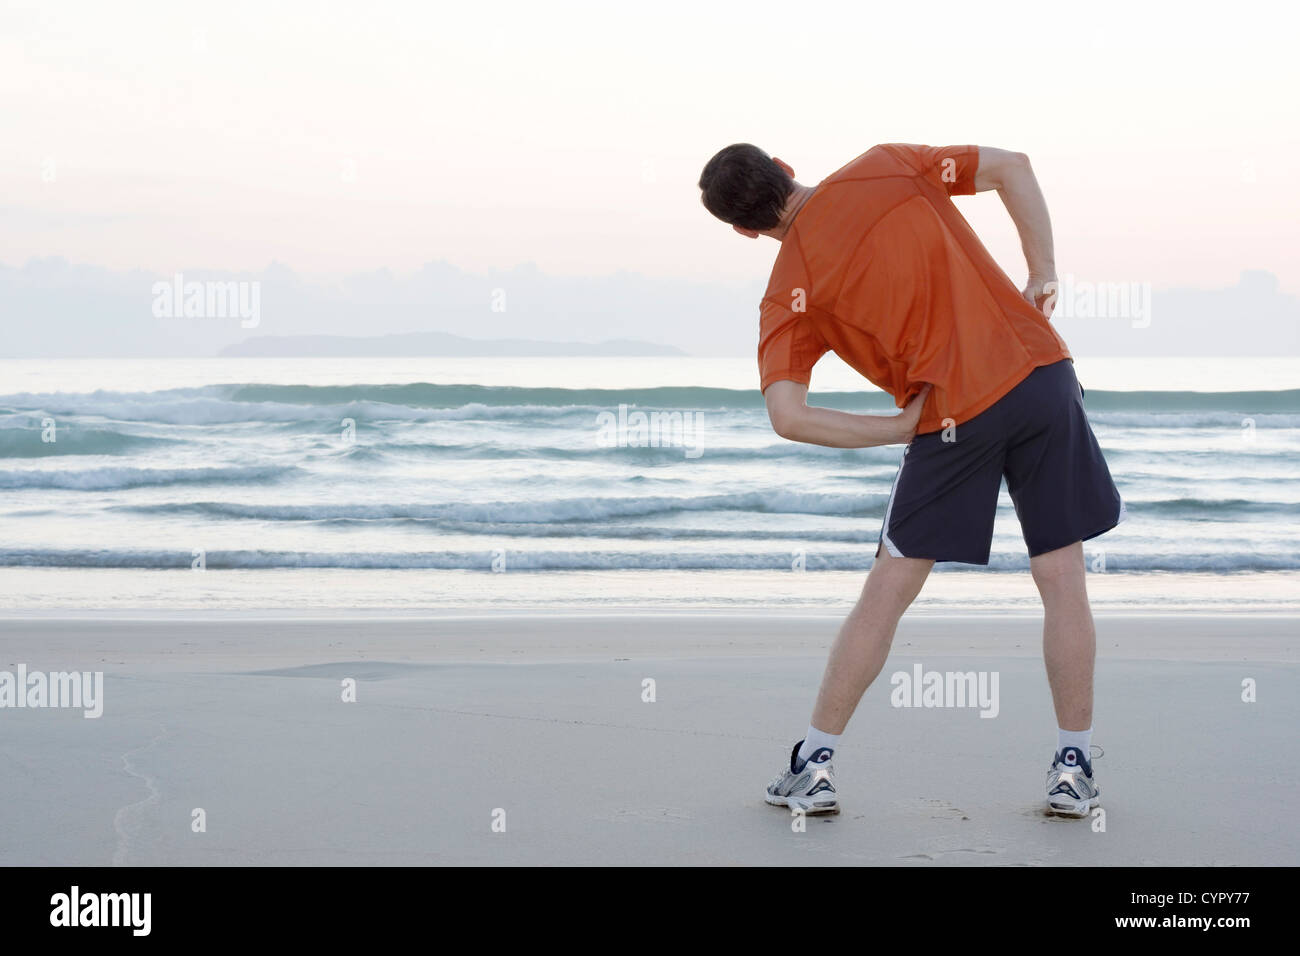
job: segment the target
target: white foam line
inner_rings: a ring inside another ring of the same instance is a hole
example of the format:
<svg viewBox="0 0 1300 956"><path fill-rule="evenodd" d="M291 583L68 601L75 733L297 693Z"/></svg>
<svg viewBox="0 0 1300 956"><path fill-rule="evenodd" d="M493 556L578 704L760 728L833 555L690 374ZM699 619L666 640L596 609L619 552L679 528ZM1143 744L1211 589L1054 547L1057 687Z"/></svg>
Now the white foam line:
<svg viewBox="0 0 1300 956"><path fill-rule="evenodd" d="M125 805L117 810L114 816L114 828L117 834L118 842L112 858L112 866L125 866L131 838L126 831L124 824L126 816L135 809L158 803L162 797L154 777L137 771L132 766L131 757L151 749L168 734L166 727L161 725L162 729L148 744L122 754L123 769L126 773L143 781L149 793L147 797L137 802Z"/></svg>

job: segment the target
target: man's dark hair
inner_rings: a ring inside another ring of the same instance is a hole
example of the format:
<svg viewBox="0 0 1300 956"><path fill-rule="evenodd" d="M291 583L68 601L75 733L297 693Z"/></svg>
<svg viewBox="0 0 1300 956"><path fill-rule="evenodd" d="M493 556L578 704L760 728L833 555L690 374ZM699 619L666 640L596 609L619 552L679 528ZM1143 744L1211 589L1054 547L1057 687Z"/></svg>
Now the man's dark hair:
<svg viewBox="0 0 1300 956"><path fill-rule="evenodd" d="M770 230L778 225L787 199L795 187L793 179L780 168L767 153L752 144L742 143L727 146L710 159L704 168L699 182L704 206L716 217L730 224L758 231Z"/></svg>

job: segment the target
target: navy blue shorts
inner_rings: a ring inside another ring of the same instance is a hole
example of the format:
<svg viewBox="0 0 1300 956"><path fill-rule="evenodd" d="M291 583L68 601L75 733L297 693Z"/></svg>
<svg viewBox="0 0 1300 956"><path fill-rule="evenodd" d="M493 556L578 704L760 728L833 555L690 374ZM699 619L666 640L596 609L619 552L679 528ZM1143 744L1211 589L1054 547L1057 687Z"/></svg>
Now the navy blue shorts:
<svg viewBox="0 0 1300 956"><path fill-rule="evenodd" d="M1072 361L1068 359L1037 368L988 409L968 421L948 429L915 436L905 450L884 516L880 543L893 556L988 565L1000 485L1004 477L1031 557L1103 534L1124 519L1124 506L1088 421Z"/></svg>

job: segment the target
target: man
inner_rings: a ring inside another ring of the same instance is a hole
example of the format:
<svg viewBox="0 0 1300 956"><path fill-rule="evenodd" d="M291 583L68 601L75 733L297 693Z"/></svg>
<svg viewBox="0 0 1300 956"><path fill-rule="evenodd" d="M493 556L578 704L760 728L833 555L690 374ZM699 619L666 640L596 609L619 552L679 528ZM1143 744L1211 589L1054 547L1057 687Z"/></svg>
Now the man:
<svg viewBox="0 0 1300 956"><path fill-rule="evenodd" d="M1070 352L1050 323L1056 279L1049 213L1028 159L1021 153L977 146L876 145L813 188L798 183L790 166L748 143L724 148L706 164L699 183L705 208L746 237L769 236L782 243L760 309L759 369L773 430L790 440L847 448L906 443L883 519L879 547L861 595L833 645L807 733L793 748L788 767L766 789L767 802L813 813L839 812L831 756L863 693L881 671L899 621L937 560L987 565L1000 482L1006 479L1028 549L1032 574L1044 606L1044 656L1058 724L1058 740L1047 782L1048 811L1083 817L1099 802L1090 756L1095 631L1086 592L1083 542L1116 526L1124 508L1085 414ZM1002 272L949 197L996 189L1018 230L1029 271L1023 292ZM861 415L807 405L812 367L829 350L894 397L901 415Z"/></svg>

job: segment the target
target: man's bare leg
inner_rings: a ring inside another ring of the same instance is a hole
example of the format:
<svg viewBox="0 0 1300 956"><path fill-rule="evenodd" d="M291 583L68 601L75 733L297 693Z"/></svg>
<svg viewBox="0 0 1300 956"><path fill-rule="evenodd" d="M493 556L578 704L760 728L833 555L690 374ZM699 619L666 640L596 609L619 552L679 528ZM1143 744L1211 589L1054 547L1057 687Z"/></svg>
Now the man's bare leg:
<svg viewBox="0 0 1300 956"><path fill-rule="evenodd" d="M858 602L842 626L832 647L812 717L812 725L823 733L838 735L842 733L865 691L879 674L888 655L899 619L919 593L934 563L929 560L892 557L882 548L869 573Z"/></svg>
<svg viewBox="0 0 1300 956"><path fill-rule="evenodd" d="M1093 685L1095 656L1095 628L1086 591L1086 570L1082 542L1031 558L1031 571L1044 605L1043 653L1059 728L1068 731L1086 731L1092 728Z"/></svg>

